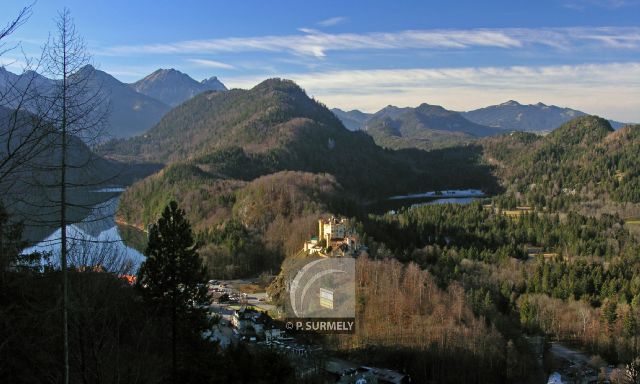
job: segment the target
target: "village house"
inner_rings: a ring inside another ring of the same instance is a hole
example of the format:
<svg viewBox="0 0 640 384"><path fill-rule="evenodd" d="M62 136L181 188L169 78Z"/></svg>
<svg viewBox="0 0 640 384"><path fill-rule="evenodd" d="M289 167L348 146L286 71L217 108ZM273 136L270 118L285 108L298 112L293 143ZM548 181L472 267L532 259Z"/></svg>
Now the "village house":
<svg viewBox="0 0 640 384"><path fill-rule="evenodd" d="M265 339L280 338L280 330L274 323L272 318L264 312L261 312L249 307L242 307L238 310L234 311L231 321L232 326L236 329L239 335L246 336L254 336L260 339Z"/></svg>
<svg viewBox="0 0 640 384"><path fill-rule="evenodd" d="M281 339L283 335L283 333L281 329L274 324L270 324L265 330L264 328L264 335L265 341L270 342Z"/></svg>

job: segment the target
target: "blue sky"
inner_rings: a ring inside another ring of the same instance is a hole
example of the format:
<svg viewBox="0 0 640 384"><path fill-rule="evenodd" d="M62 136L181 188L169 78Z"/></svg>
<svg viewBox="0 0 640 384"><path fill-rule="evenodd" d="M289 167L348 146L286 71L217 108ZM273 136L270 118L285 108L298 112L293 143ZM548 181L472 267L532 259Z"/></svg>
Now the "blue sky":
<svg viewBox="0 0 640 384"><path fill-rule="evenodd" d="M54 27L53 19L58 9L69 7L79 32L84 36L95 65L126 82L132 82L159 68L176 68L199 80L216 74L229 87L249 88L267 77L284 77L294 79L310 94L331 107L375 111L387 105L413 106L426 102L458 110L466 110L514 99L523 103L541 102L575 108L623 121L640 121L640 0L472 1L340 1L145 1L138 0L83 1L40 0L34 5L32 17L12 37L27 55L35 55ZM8 20L28 1L4 0L0 5L0 15ZM20 65L20 51L14 50L0 59L13 70Z"/></svg>

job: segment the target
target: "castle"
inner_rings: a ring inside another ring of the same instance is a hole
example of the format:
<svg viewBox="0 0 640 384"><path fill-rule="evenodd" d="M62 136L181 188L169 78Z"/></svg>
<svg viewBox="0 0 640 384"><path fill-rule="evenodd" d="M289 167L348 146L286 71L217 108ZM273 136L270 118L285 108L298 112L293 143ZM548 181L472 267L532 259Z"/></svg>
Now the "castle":
<svg viewBox="0 0 640 384"><path fill-rule="evenodd" d="M339 252L343 254L349 253L354 254L358 248L357 243L357 235L351 232L349 226L347 219L343 218L337 218L333 216L327 220L321 218L318 222L318 236L313 236L310 240L305 242L303 250L309 254L313 254L317 253L323 255Z"/></svg>

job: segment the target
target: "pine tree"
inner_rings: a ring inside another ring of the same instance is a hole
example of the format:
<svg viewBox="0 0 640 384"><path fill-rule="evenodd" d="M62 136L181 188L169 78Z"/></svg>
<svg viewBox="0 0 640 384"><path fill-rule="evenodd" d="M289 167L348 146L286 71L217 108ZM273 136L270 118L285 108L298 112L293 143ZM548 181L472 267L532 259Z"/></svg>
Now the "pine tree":
<svg viewBox="0 0 640 384"><path fill-rule="evenodd" d="M626 338L632 340L632 344L634 356L637 352L637 340L638 326L635 315L633 307L629 307L627 311L624 313L623 320L623 333Z"/></svg>
<svg viewBox="0 0 640 384"><path fill-rule="evenodd" d="M629 338L635 337L637 330L637 325L636 320L631 309L630 309L624 313L623 320L623 331L626 337Z"/></svg>
<svg viewBox="0 0 640 384"><path fill-rule="evenodd" d="M206 286L206 270L199 256L190 225L186 219L184 211L179 209L176 202L172 201L164 210L157 223L150 228L148 244L144 253L147 258L140 268L137 283L146 298L155 303L162 309L163 313L171 316L172 364L172 372L173 382L177 382L178 362L179 358L177 350L179 342L188 340L192 336L200 337L200 333L206 328L206 307L209 303Z"/></svg>
<svg viewBox="0 0 640 384"><path fill-rule="evenodd" d="M602 307L601 312L601 317L608 331L611 332L617 318L617 304L615 300L611 299L607 299Z"/></svg>

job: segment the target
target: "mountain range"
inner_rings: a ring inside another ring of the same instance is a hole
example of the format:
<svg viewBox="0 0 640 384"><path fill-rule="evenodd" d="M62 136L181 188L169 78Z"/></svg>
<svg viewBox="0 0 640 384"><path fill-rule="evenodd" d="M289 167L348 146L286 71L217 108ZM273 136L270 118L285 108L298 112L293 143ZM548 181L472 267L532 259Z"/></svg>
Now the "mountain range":
<svg viewBox="0 0 640 384"><path fill-rule="evenodd" d="M105 98L109 106L104 131L105 138L119 138L133 136L144 132L154 126L173 106L182 102L187 99L207 90L226 90L225 86L215 76L198 82L185 74L173 69L161 69L133 84L126 84L105 72L88 65L81 68L74 76L82 76L87 79L89 86L100 90L101 97ZM9 72L4 68L0 68L0 93L11 92L16 95L31 87L42 94L51 94L58 83L55 79L49 79L33 71L28 71L20 75ZM27 103L24 107L34 113L38 106ZM9 103L7 107L17 107Z"/></svg>
<svg viewBox="0 0 640 384"><path fill-rule="evenodd" d="M512 131L543 132L552 130L558 127L564 123L576 117L587 115L587 113L569 108L564 108L552 105L546 105L542 103L524 105L512 100L504 103L474 110L463 113L463 116L471 121L481 124ZM625 124L616 121L610 120L611 125L615 130L621 127Z"/></svg>
<svg viewBox="0 0 640 384"><path fill-rule="evenodd" d="M371 203L392 195L451 189L478 188L489 194L507 190L539 200L568 196L594 196L606 194L620 201L640 201L638 169L639 126L630 126L614 131L609 121L593 116L578 116L545 136L534 133L513 132L472 122L458 112L427 104L412 108L387 107L368 117L363 129L351 131L325 106L311 98L294 82L281 79L268 79L250 89L234 89L227 91L206 91L190 98L169 111L151 128L137 136L112 140L93 148L98 156L94 173L105 176L114 165L159 163L162 169L144 166L136 176L152 175L129 186L123 196L118 216L139 227L150 223L170 200L175 199L187 212L194 226L216 239L215 228L235 219L242 231L267 233L277 239L273 253L284 246L288 225L307 218L314 212L331 212L351 215ZM96 74L94 68L85 68L105 85L126 92L107 75ZM92 155L88 148L78 143L78 159ZM364 115L346 111L356 122ZM78 174L78 185L92 178ZM450 143L468 145L439 148ZM49 198L48 191L42 190L42 199Z"/></svg>
<svg viewBox="0 0 640 384"><path fill-rule="evenodd" d="M376 196L440 185L447 179L440 169L448 162L451 172L456 173L458 165L468 163L468 159L458 158L455 149L445 153L410 150L402 151L387 151L378 146L366 132L354 132L347 130L331 111L307 96L305 92L292 81L279 79L269 79L248 90L235 89L225 92L205 92L183 103L165 115L158 124L141 136L111 141L98 148L100 153L110 158L125 161L142 161L189 164L212 177L246 180L284 170L332 174L345 189L361 196ZM398 181L393 184L385 183L390 177ZM470 152L467 156L476 156Z"/></svg>
<svg viewBox="0 0 640 384"><path fill-rule="evenodd" d="M169 106L159 100L137 92L132 88L105 72L88 65L80 69L79 74L89 79L89 86L98 89L109 104L106 125L104 129L106 137L126 137L144 132L158 122L162 116L170 110Z"/></svg>
<svg viewBox="0 0 640 384"><path fill-rule="evenodd" d="M576 117L587 115L587 113L577 110L539 103L526 105L511 100L503 103L465 112L460 112L460 116L473 123L506 131L547 132ZM402 108L389 105L374 114L362 112L358 110L345 111L336 108L331 110L349 130L368 130L371 122L382 117L387 117L397 120L399 115L410 110L419 108L406 107ZM625 123L609 120L614 130L623 127ZM437 130L446 130L446 124L442 127L430 127Z"/></svg>
<svg viewBox="0 0 640 384"><path fill-rule="evenodd" d="M506 131L548 132L575 117L587 115L581 111L541 103L526 105L511 101L466 112L457 112L424 103L415 108L388 106L373 114L356 110L346 111L335 109L331 110L350 131L362 130L372 136L379 145L395 149L411 147L430 149L467 143L478 138L497 134ZM186 74L174 69L159 69L142 79L130 84L123 83L104 71L87 66L78 71L89 75L90 82L101 89L110 105L109 113L104 131L106 138L124 138L138 135L152 128L170 110L197 95L209 91L227 91L226 86L215 76L198 82ZM41 91L54 88L58 82L31 71L16 75L0 66L0 90L5 93L11 84L17 92L29 85L34 86ZM622 127L624 123L609 121L615 129Z"/></svg>
<svg viewBox="0 0 640 384"><path fill-rule="evenodd" d="M464 118L460 113L447 110L443 107L424 103L415 108L400 108L389 106L372 115L366 122L362 128L373 137L376 143L381 146L394 149L409 148L430 149L467 143L480 137L489 136L503 133L503 130L474 123Z"/></svg>

